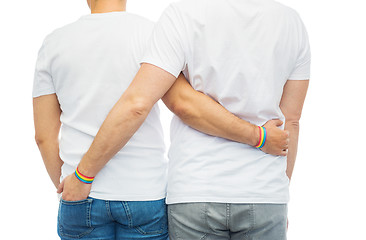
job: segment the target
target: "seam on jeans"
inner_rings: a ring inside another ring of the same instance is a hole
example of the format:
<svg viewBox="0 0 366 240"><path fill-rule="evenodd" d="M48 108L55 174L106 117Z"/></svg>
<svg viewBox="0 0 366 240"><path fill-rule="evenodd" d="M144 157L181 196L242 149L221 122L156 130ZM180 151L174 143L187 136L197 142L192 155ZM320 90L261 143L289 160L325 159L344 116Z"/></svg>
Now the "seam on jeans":
<svg viewBox="0 0 366 240"><path fill-rule="evenodd" d="M249 232L254 229L256 224L255 219L255 215L254 204L250 204L250 216L251 226L248 232Z"/></svg>
<svg viewBox="0 0 366 240"><path fill-rule="evenodd" d="M86 199L78 201L68 201L64 200L61 198L60 202L64 205L72 205L70 206L80 205L88 203L92 203L93 201L93 199L91 198Z"/></svg>
<svg viewBox="0 0 366 240"><path fill-rule="evenodd" d="M128 219L128 222L129 228L132 228L133 225L131 213L127 202L123 201L122 204L125 210L126 215Z"/></svg>
<svg viewBox="0 0 366 240"><path fill-rule="evenodd" d="M255 226L255 217L254 204L249 204L249 216L251 225L247 232L244 234L244 238L247 239L247 236L248 238L250 233L251 233Z"/></svg>
<svg viewBox="0 0 366 240"><path fill-rule="evenodd" d="M252 229L254 229L256 225L255 210L254 209L255 205L253 203L252 205L251 211L252 215L251 213L252 219Z"/></svg>
<svg viewBox="0 0 366 240"><path fill-rule="evenodd" d="M203 209L204 219L203 219L206 225L206 229L210 228L209 227L207 214L208 210L208 204L210 203L203 203ZM203 240L207 238L208 234L209 233L205 233L200 239L201 240Z"/></svg>
<svg viewBox="0 0 366 240"><path fill-rule="evenodd" d="M90 201L89 207L87 209L87 225L88 227L92 227L91 221L91 217L92 205L93 201Z"/></svg>
<svg viewBox="0 0 366 240"><path fill-rule="evenodd" d="M164 229L159 230L155 231L148 232L144 231L141 227L135 227L134 229L140 233L141 234L146 236L151 235L153 235L162 234Z"/></svg>
<svg viewBox="0 0 366 240"><path fill-rule="evenodd" d="M202 204L204 205L204 220L206 225L206 229L207 229L211 228L209 226L207 212L208 214L208 204L210 203L206 203Z"/></svg>
<svg viewBox="0 0 366 240"><path fill-rule="evenodd" d="M110 207L110 201L105 201L105 205L106 209L108 215L112 221L116 221L115 220L112 215Z"/></svg>
<svg viewBox="0 0 366 240"><path fill-rule="evenodd" d="M232 204L227 203L226 206L226 226L229 230L231 228L229 227L230 225L230 205Z"/></svg>

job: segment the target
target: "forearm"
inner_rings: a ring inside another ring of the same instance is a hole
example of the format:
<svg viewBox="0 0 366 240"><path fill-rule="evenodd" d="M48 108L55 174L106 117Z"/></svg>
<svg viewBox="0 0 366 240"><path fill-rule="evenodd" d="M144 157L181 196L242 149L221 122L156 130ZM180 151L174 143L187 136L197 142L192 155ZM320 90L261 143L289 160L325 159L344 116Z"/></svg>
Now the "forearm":
<svg viewBox="0 0 366 240"><path fill-rule="evenodd" d="M60 119L61 111L59 103L56 94L51 94L38 97L33 99L34 120L35 128L35 139L41 153L45 166L50 177L53 183L56 187L59 185L59 181L61 174L61 167L63 163L59 156L59 145L58 138L61 124Z"/></svg>
<svg viewBox="0 0 366 240"><path fill-rule="evenodd" d="M285 84L281 101L280 106L281 110L285 117L286 121L285 128L290 134L290 138L288 146L287 168L286 172L289 179L291 179L295 163L297 153L299 132L299 123L301 116L302 110L306 95L309 83L309 80L288 80Z"/></svg>
<svg viewBox="0 0 366 240"><path fill-rule="evenodd" d="M79 169L84 175L91 176L96 176L97 174L105 165L129 140L142 124L147 116L150 109L139 108L136 103L131 102L126 105L126 100L123 96L113 108L105 120L91 146L80 162Z"/></svg>
<svg viewBox="0 0 366 240"><path fill-rule="evenodd" d="M37 143L39 149L42 156L43 161L47 171L52 181L56 188L57 188L60 182L61 170L61 168L63 164L63 162L59 156L59 147L58 142L57 140L51 141L42 141L38 140Z"/></svg>
<svg viewBox="0 0 366 240"><path fill-rule="evenodd" d="M257 126L252 124L237 117L219 104L204 94L200 93L200 94L186 102L184 103L185 107L191 109L185 112L175 111L175 112L182 121L191 127L207 134L246 144L253 146L258 143L259 135L258 137L259 132ZM196 104L199 103L203 103L205 100L205 104Z"/></svg>
<svg viewBox="0 0 366 240"><path fill-rule="evenodd" d="M258 143L259 136L259 132L256 126L239 118L227 110L211 98L204 94L193 89L182 74L181 74L173 86L169 90L162 99L168 108L181 119L184 123L197 130L207 134L224 138L230 140L247 144L253 146Z"/></svg>
<svg viewBox="0 0 366 240"><path fill-rule="evenodd" d="M298 145L299 131L299 121L286 121L285 128L285 130L289 131L290 136L288 137L290 138L288 147L287 164L287 168L286 173L290 180L292 176L297 154Z"/></svg>

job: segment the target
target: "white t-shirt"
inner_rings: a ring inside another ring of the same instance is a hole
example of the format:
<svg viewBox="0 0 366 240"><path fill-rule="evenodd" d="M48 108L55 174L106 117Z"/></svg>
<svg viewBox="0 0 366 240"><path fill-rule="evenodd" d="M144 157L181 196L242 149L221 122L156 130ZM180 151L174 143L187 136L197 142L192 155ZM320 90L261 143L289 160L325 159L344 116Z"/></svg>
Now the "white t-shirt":
<svg viewBox="0 0 366 240"><path fill-rule="evenodd" d="M142 62L153 64L177 76L183 71L193 88L206 94L214 99L235 115L256 125L262 125L269 120L278 118L285 121L284 116L279 107L284 85L288 79L295 80L305 80L310 78L310 53L307 33L297 13L291 9L271 0L184 0L169 6L155 26L150 43ZM269 155L253 147L204 134L191 128L175 116L171 128L171 147L169 153L169 165L167 203L200 202L257 203L287 203L289 199L288 186L290 181L286 175L286 157Z"/></svg>
<svg viewBox="0 0 366 240"><path fill-rule="evenodd" d="M61 119L60 157L64 161L61 180L68 175L73 173L79 162L90 146L98 130L111 109L131 82L139 68L141 59L154 26L152 22L138 16L124 12L112 12L83 16L77 21L55 31L46 38L39 52L34 81L33 97L49 94L56 93L62 110ZM163 199L166 194L166 183L167 161L164 157L165 150L158 106L156 104L144 123L123 149L115 155L97 175L93 183L90 196L98 199L138 201Z"/></svg>

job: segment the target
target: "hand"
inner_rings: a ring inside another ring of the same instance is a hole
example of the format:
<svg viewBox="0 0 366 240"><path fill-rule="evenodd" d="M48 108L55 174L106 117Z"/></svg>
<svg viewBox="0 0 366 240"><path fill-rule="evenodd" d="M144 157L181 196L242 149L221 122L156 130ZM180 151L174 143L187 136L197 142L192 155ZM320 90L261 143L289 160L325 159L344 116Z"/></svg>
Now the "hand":
<svg viewBox="0 0 366 240"><path fill-rule="evenodd" d="M283 124L282 120L276 119L275 120L271 120L262 126L265 127L267 132L267 136L265 144L261 149L262 151L272 155L287 156L288 151L289 137L289 132L287 131L277 128Z"/></svg>
<svg viewBox="0 0 366 240"><path fill-rule="evenodd" d="M60 184L58 187L57 193L62 193L62 199L66 201L77 201L86 199L89 196L91 188L91 184L85 184L81 182L76 178L75 174L71 174L65 178Z"/></svg>

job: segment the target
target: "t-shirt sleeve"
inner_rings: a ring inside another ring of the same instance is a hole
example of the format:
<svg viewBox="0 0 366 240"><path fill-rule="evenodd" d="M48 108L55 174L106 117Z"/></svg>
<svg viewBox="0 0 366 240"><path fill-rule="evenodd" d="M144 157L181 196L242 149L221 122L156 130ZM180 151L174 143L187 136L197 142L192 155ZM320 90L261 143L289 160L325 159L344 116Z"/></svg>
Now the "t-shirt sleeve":
<svg viewBox="0 0 366 240"><path fill-rule="evenodd" d="M33 86L33 92L32 94L33 98L41 96L55 93L55 89L54 85L50 71L50 63L48 59L47 58L46 45L46 41L44 41L42 46L39 51L35 70Z"/></svg>
<svg viewBox="0 0 366 240"><path fill-rule="evenodd" d="M164 12L155 26L146 49L144 56L142 59L141 63L148 63L156 66L168 72L176 77L178 77L181 72L185 67L186 63L185 55L184 42L184 25L181 16L178 10L173 6L175 5L170 5Z"/></svg>
<svg viewBox="0 0 366 240"><path fill-rule="evenodd" d="M289 78L287 79L292 80L306 80L310 79L311 54L309 41L308 34L304 25L300 19L299 33L300 33L299 39L300 43L299 44L299 50L298 55L295 66Z"/></svg>

